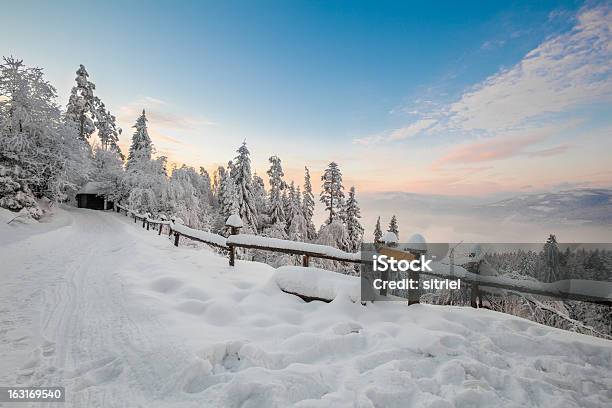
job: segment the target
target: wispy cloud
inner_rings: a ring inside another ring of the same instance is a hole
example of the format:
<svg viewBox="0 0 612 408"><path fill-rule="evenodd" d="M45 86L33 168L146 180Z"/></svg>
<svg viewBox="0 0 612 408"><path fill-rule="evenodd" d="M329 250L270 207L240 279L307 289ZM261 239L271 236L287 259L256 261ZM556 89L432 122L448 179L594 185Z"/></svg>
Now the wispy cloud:
<svg viewBox="0 0 612 408"><path fill-rule="evenodd" d="M524 134L538 129L544 124L567 120L574 110L586 105L601 102L612 103L612 14L610 5L603 5L593 8L581 10L576 17L576 24L569 32L550 37L524 56L515 66L500 71L468 89L455 101L439 107L427 111L410 110L411 116L417 116L412 122L401 128L355 140L356 143L365 144L384 141L390 142L420 135L445 134L452 132L459 137L500 137L510 131L523 130L517 133L518 139L514 143L507 139L505 146L496 147L494 142L478 142L474 145L481 151L476 157L486 158L508 157L514 151L522 151L531 139ZM456 151L452 157L460 159L464 156ZM495 45L484 42L483 48Z"/></svg>
<svg viewBox="0 0 612 408"><path fill-rule="evenodd" d="M491 132L529 126L531 121L544 118L553 113L565 112L571 108L600 101L612 102L612 50L610 46L612 39L612 21L610 7L602 6L597 8L582 11L578 16L578 23L570 32L550 38L531 51L517 64L490 77L467 92L448 108L449 126L466 131L475 130L483 130Z"/></svg>
<svg viewBox="0 0 612 408"><path fill-rule="evenodd" d="M467 142L453 147L445 154L434 162L432 168L437 169L442 166L450 164L480 163L506 159L524 154L530 157L544 157L563 153L569 149L571 145L563 145L542 150L528 151L527 148L560 133L576 127L581 121L573 120L560 124L549 124L527 130L520 129L505 132L497 136L474 142Z"/></svg>
<svg viewBox="0 0 612 408"><path fill-rule="evenodd" d="M574 146L567 144L563 144L565 145L561 145L551 148L545 149L529 152L527 154L528 157L548 157L557 155L562 154L566 152Z"/></svg>
<svg viewBox="0 0 612 408"><path fill-rule="evenodd" d="M171 108L167 102L150 96L146 96L119 108L118 115L119 121L123 123L134 123L137 118L145 108L147 117L153 127L163 128L175 130L194 130L202 127L215 125L217 124L205 118L191 115L171 112Z"/></svg>
<svg viewBox="0 0 612 408"><path fill-rule="evenodd" d="M378 142L402 140L416 136L429 128L433 125L437 123L437 120L430 118L423 118L404 127L392 130L383 134L379 134L356 139L353 142L357 144L367 145Z"/></svg>
<svg viewBox="0 0 612 408"><path fill-rule="evenodd" d="M483 43L480 48L482 50L491 50L496 49L503 46L506 42L505 40L501 39L498 39L494 40L488 40L484 42Z"/></svg>

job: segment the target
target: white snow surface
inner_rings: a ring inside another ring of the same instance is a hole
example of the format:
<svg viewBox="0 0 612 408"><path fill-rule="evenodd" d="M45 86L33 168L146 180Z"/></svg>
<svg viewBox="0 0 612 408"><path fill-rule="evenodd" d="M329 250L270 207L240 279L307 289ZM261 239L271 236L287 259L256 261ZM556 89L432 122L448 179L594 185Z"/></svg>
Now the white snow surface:
<svg viewBox="0 0 612 408"><path fill-rule="evenodd" d="M612 401L612 342L547 327L526 320L482 309L421 305L408 306L401 302L377 302L364 305L338 295L333 302L305 302L278 289L279 274L301 273L298 281L306 282L304 272L280 268L281 273L266 265L241 260L229 268L227 259L205 248L174 247L169 237L139 228L127 217L114 213L81 209L56 209L55 220L39 225L0 224L2 279L0 290L0 385L64 385L67 393L66 407L496 407L609 407Z"/></svg>

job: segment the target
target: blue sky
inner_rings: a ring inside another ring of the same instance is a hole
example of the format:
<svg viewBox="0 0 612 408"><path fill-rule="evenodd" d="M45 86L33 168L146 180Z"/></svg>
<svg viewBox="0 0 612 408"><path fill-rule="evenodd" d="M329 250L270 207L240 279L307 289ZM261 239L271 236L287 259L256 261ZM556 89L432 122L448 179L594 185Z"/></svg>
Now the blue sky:
<svg viewBox="0 0 612 408"><path fill-rule="evenodd" d="M610 49L610 6L603 2L390 2L240 1L206 2L39 2L25 1L2 4L4 17L0 30L0 53L22 57L28 65L42 66L64 105L79 64L85 64L101 98L118 117L124 130L122 144L129 144L130 128L142 108L148 109L153 140L160 152L174 161L211 168L228 160L245 137L251 149L255 166L263 174L270 154L282 157L289 176L298 180L305 164L317 175L330 159L342 164L347 184L356 184L361 191L408 191L443 194L478 195L507 191L528 191L566 186L612 185L612 174L605 149L610 148L611 108Z"/></svg>

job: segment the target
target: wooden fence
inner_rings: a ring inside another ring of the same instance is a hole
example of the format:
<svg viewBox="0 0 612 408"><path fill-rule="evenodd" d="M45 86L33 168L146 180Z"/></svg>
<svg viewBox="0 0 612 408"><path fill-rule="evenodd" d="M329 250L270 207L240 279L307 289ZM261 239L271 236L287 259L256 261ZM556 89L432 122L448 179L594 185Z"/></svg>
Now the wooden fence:
<svg viewBox="0 0 612 408"><path fill-rule="evenodd" d="M368 264L372 262L361 260L361 254L345 252L333 247L243 234L239 234L240 227L230 226L231 233L227 238L220 235L190 228L182 224L172 221L151 219L148 214L138 213L120 205L115 205L117 212L124 211L126 216L132 215L135 223L142 221L142 227L149 230L152 225L160 236L165 225L168 230L168 236L174 235L174 245L179 246L180 236L196 241L227 251L229 255L229 266L235 266L236 248L254 249L284 253L292 255L302 256L302 265L307 267L311 258L317 258L357 264ZM446 279L461 279L461 283L467 283L471 290L471 307L479 307L477 300L480 296L480 291L487 288L494 288L506 290L512 292L524 293L568 300L575 300L604 305L612 307L612 293L605 293L598 295L591 295L580 291L572 290L572 286L577 286L579 281L569 280L549 283L515 280L498 276L485 276L470 272L456 265L452 273L441 270L420 273ZM418 292L416 297L411 296L408 304L419 303ZM399 252L395 249L382 247L383 252L387 250L395 253L397 258ZM419 273L414 273L410 277L419 281ZM409 259L413 259L413 254L405 253ZM381 290L382 296L387 293Z"/></svg>

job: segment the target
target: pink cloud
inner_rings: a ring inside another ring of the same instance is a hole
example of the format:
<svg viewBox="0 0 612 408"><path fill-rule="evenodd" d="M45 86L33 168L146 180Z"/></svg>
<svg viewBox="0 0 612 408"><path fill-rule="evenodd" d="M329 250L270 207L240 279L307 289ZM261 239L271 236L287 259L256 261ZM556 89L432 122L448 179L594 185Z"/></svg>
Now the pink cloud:
<svg viewBox="0 0 612 408"><path fill-rule="evenodd" d="M528 157L548 157L558 155L564 153L574 146L567 144L563 144L565 145L560 145L552 148L539 150L526 153Z"/></svg>
<svg viewBox="0 0 612 408"><path fill-rule="evenodd" d="M545 137L539 134L525 136L497 137L492 139L459 145L434 162L434 168L445 164L462 163L476 163L489 161L506 159L523 153L524 149L529 146L540 141Z"/></svg>

